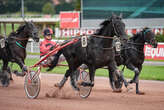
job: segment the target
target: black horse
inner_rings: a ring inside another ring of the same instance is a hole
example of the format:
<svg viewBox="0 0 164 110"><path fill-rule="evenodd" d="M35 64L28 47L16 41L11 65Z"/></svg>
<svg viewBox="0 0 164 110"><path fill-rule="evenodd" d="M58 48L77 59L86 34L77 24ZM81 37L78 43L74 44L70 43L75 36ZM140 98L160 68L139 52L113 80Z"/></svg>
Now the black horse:
<svg viewBox="0 0 164 110"><path fill-rule="evenodd" d="M120 16L112 15L110 19L106 20L100 24L101 28L97 30L97 32L87 38L87 45L86 47L82 47L82 45L81 38L78 38L78 42L77 42L59 50L55 56L54 60L52 62L50 68L49 66L49 70L52 70L56 65L58 61L60 55L63 54L65 57L68 64L69 69L66 71L65 75L61 81L55 86L59 86L57 87L62 88L64 84L67 80L70 75L72 87L73 86L76 90L79 90L77 86L74 81L74 74L77 72L75 72L80 65L85 64L87 65L89 70L90 80L92 82L82 82L81 85L84 86L89 86L93 87L94 85L94 78L96 69L99 68L106 66L108 67L109 73L112 80L118 81L118 78L120 78L120 74L117 67L115 60L115 53L113 47L113 43L114 36L117 36L123 39L127 39L127 36L125 30L125 25L122 21L122 19ZM64 44L68 42L70 41L66 41Z"/></svg>
<svg viewBox="0 0 164 110"><path fill-rule="evenodd" d="M143 93L139 91L139 75L142 69L142 65L144 61L144 46L145 42L151 45L156 48L157 47L157 43L155 39L155 35L154 34L150 28L144 28L142 31L134 35L134 36L130 38L128 42L123 44L121 48L121 52L120 54L116 54L115 58L116 60L116 62L118 66L120 65L124 65L129 69L135 72L135 74L132 80L129 81L130 85L132 83L136 83L136 94L143 94Z"/></svg>
<svg viewBox="0 0 164 110"><path fill-rule="evenodd" d="M7 70L8 70L8 62L14 62L18 64L22 70L22 73L18 75L24 76L25 73L23 72L27 71L27 67L25 66L24 61L26 57L26 46L28 42L28 39L31 37L34 41L38 42L39 40L38 34L38 30L34 24L33 22L25 22L25 24L19 26L16 32L12 32L7 38L0 36L0 59L2 59L3 63L1 75L1 81L3 86L6 87L9 85L9 80L11 77ZM18 73L17 71L16 73Z"/></svg>

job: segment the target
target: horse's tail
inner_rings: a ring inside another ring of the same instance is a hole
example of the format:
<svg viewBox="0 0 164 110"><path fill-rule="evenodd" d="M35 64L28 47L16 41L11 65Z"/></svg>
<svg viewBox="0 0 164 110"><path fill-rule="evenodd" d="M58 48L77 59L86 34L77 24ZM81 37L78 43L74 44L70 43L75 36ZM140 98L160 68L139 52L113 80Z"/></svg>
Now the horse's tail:
<svg viewBox="0 0 164 110"><path fill-rule="evenodd" d="M62 53L62 50L59 50L56 54L52 55L54 56L54 58L51 62L51 64L47 70L47 71L51 71L54 67L55 68L58 63L59 58Z"/></svg>

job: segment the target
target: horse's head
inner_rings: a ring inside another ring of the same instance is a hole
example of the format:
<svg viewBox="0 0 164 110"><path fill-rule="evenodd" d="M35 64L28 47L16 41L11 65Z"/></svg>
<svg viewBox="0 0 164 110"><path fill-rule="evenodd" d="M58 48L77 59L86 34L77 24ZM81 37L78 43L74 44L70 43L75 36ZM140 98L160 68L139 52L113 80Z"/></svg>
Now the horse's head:
<svg viewBox="0 0 164 110"><path fill-rule="evenodd" d="M38 29L37 28L32 21L28 22L25 22L25 25L24 30L25 30L27 35L33 39L34 41L39 42Z"/></svg>
<svg viewBox="0 0 164 110"><path fill-rule="evenodd" d="M101 28L98 30L97 30L96 34L106 36L111 36L111 37L115 36L119 37L124 40L124 39L127 40L127 37L125 29L125 24L123 23L121 15L120 16L112 15L111 18L106 20L100 24Z"/></svg>
<svg viewBox="0 0 164 110"><path fill-rule="evenodd" d="M122 14L119 15L121 16L118 16L114 14L112 14L112 17L110 19L112 25L113 31L112 30L113 34L112 32L113 35L121 38L122 39L127 39L128 38L125 30L125 25L123 21L122 20Z"/></svg>
<svg viewBox="0 0 164 110"><path fill-rule="evenodd" d="M151 29L146 27L147 28L144 28L142 32L144 37L144 41L151 45L155 48L157 47L157 42L155 38L155 34L153 33Z"/></svg>

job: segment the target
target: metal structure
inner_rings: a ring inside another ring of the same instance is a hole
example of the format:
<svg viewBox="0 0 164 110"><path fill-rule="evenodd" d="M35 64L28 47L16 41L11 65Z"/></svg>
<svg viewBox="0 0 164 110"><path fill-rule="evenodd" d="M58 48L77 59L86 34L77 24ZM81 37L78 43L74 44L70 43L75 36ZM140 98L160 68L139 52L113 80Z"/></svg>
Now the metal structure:
<svg viewBox="0 0 164 110"><path fill-rule="evenodd" d="M56 18L22 18L18 17L20 18L0 18L0 34L2 34L2 27L1 27L3 24L4 32L5 37L7 35L6 32L6 28L7 26L5 25L10 24L12 25L12 30L13 32L15 28L15 24L21 24L25 22L25 20L28 21L32 21L37 25L42 28L41 29L41 30L45 28L47 26L49 26L54 27L57 21L58 22L59 22L59 18L58 17Z"/></svg>

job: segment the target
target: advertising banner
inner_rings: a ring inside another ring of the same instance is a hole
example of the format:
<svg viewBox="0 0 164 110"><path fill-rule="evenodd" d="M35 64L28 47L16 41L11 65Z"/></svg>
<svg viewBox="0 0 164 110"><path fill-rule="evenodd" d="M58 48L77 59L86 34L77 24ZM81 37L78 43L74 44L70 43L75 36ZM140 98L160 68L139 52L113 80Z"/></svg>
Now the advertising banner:
<svg viewBox="0 0 164 110"><path fill-rule="evenodd" d="M61 12L60 15L60 28L63 29L71 29L80 28L80 13L78 12Z"/></svg>
<svg viewBox="0 0 164 110"><path fill-rule="evenodd" d="M164 43L158 43L158 47L156 48L151 48L153 47L149 45L145 45L144 50L145 55L145 59L149 59L158 60L164 60Z"/></svg>

